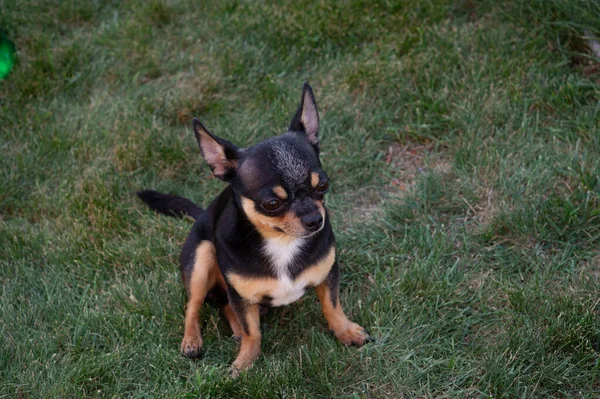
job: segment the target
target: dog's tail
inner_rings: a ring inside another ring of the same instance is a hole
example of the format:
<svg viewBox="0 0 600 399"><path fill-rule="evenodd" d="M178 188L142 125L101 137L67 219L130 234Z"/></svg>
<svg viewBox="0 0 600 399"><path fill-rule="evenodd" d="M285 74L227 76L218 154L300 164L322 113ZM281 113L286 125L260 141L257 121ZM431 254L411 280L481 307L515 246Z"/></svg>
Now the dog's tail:
<svg viewBox="0 0 600 399"><path fill-rule="evenodd" d="M136 193L138 197L152 209L158 212L169 216L178 217L182 217L189 216L195 220L202 214L204 210L189 199L175 195L169 194L165 194L152 190L143 190Z"/></svg>

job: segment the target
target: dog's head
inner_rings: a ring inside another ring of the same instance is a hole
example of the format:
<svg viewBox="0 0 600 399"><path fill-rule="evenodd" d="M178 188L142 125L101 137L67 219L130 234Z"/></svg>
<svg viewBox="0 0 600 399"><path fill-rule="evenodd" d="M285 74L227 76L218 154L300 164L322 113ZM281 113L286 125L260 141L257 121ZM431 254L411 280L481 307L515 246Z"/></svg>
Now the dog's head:
<svg viewBox="0 0 600 399"><path fill-rule="evenodd" d="M232 187L247 217L261 234L266 238L280 236L303 237L309 236L317 232L324 226L326 214L323 201L329 185L327 176L321 168L319 157L319 142L318 138L319 118L316 103L311 87L305 82L300 104L287 132L279 136L273 137L246 149L239 149L231 143L213 135L195 118L193 122L194 131L204 158L210 166L215 176L229 183Z"/></svg>

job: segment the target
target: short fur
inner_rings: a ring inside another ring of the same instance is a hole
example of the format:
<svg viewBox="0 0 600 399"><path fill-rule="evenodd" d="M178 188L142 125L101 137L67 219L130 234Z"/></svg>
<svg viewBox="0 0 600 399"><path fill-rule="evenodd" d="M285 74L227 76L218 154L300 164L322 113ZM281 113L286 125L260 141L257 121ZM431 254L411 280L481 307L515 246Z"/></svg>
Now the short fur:
<svg viewBox="0 0 600 399"><path fill-rule="evenodd" d="M232 366L232 377L253 364L260 352L259 307L286 305L299 299L308 287L315 287L329 326L339 340L346 345L362 345L371 339L364 329L346 317L339 302L339 269L335 254L335 239L324 204L324 196L328 187L328 179L319 161L319 117L312 89L305 82L300 104L287 132L241 151L230 142L213 135L195 118L192 124L202 155L217 177L229 184L204 211L185 198L149 190L139 191L138 196L154 210L172 216L188 215L196 220L180 254L181 275L188 296L184 336L181 346L182 354L189 357L200 357L203 343L198 322L198 312L204 301L208 300L218 306L229 323L235 336L242 339L240 351Z"/></svg>

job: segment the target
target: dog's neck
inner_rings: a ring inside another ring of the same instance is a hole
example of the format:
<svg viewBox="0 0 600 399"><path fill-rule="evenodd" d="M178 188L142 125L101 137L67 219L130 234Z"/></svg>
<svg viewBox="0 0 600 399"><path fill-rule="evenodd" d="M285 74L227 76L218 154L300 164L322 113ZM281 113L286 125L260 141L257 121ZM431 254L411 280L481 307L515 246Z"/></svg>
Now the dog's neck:
<svg viewBox="0 0 600 399"><path fill-rule="evenodd" d="M283 236L283 235L266 239L264 240L263 252L270 262L273 271L277 276L279 278L289 277L290 266L292 266L297 256L301 254L302 248L308 238L301 237Z"/></svg>

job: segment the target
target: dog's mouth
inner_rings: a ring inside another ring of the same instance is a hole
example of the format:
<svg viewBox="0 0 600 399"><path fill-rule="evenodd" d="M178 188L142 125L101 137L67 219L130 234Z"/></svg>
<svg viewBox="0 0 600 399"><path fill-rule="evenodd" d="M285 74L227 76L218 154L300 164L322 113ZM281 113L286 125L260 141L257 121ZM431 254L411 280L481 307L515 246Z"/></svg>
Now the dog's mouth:
<svg viewBox="0 0 600 399"><path fill-rule="evenodd" d="M324 219L321 224L317 230L310 230L305 228L297 223L276 223L268 221L262 220L257 220L252 222L257 226L260 225L269 229L274 233L278 235L296 238L309 238L314 236L323 230L325 224Z"/></svg>
<svg viewBox="0 0 600 399"><path fill-rule="evenodd" d="M303 235L301 237L305 238L309 238L315 236L318 232L319 234L320 228L319 230L312 232L307 232Z"/></svg>
<svg viewBox="0 0 600 399"><path fill-rule="evenodd" d="M304 229L286 229L276 226L271 226L274 231L283 235L296 238L308 238L313 236L319 233L323 228L325 223L322 223L319 229L315 231L311 231Z"/></svg>
<svg viewBox="0 0 600 399"><path fill-rule="evenodd" d="M324 221L319 228L315 231L306 231L304 237L311 237L317 234L322 231L325 225Z"/></svg>
<svg viewBox="0 0 600 399"><path fill-rule="evenodd" d="M311 231L304 229L303 230L302 234L297 237L302 238L309 238L314 236L318 234L324 227L325 223L323 222L320 227L316 230L315 231Z"/></svg>

